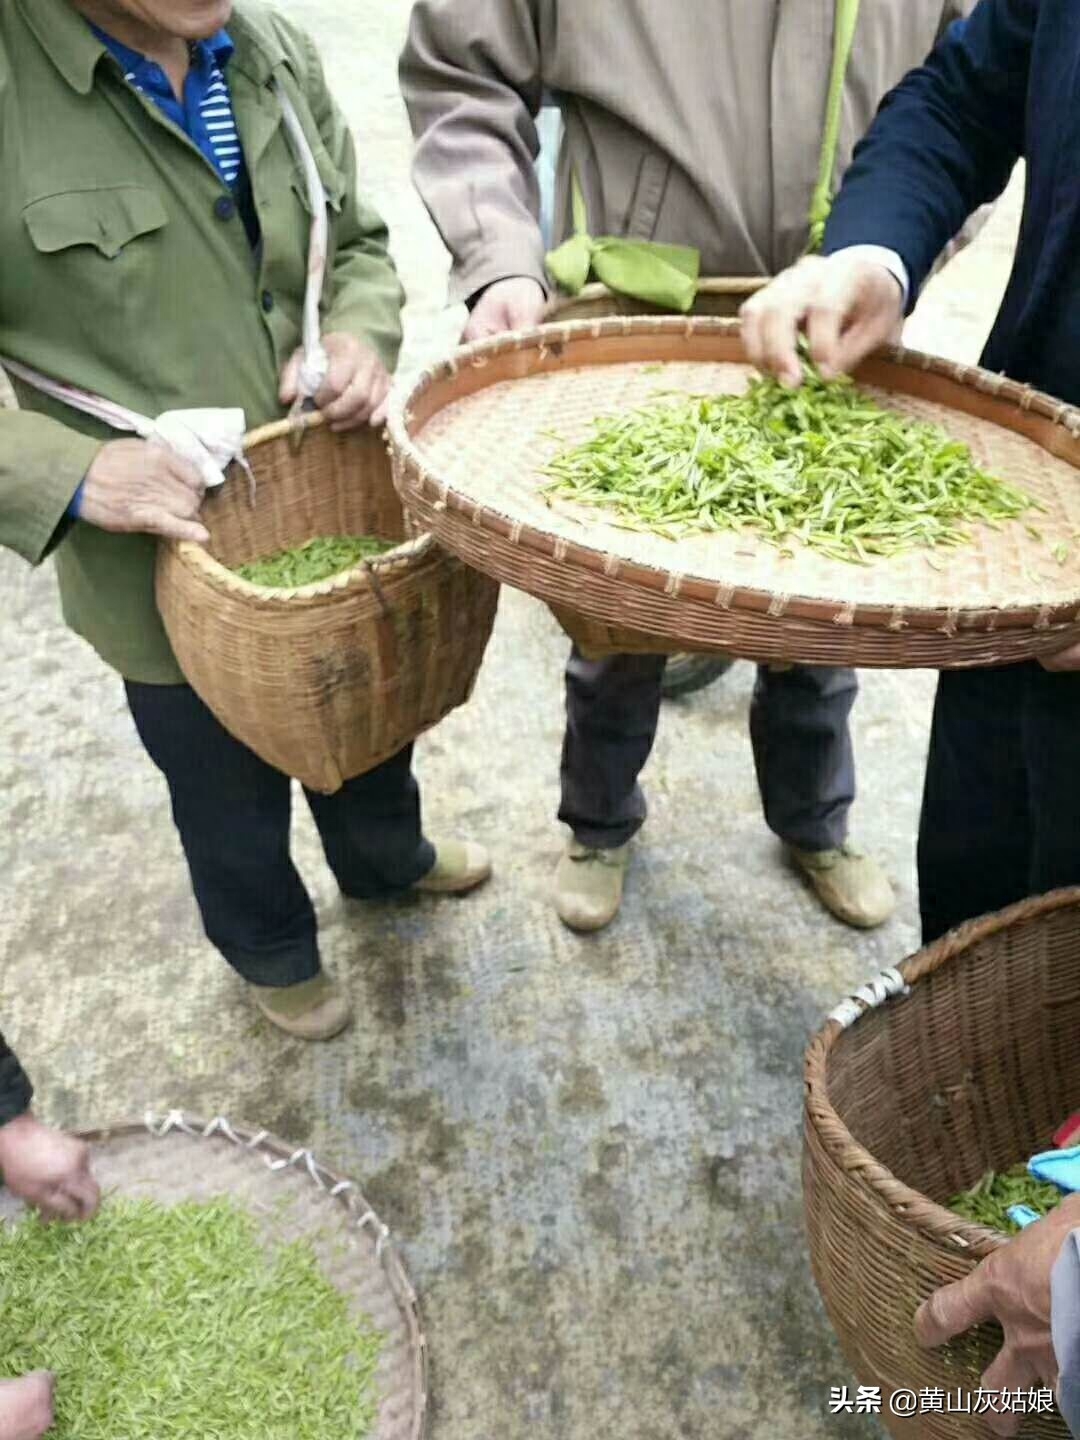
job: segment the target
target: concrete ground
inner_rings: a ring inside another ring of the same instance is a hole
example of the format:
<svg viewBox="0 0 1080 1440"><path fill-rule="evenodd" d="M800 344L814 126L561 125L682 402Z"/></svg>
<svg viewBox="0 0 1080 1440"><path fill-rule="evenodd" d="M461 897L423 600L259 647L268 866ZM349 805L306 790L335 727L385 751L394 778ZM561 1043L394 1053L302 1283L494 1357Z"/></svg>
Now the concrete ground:
<svg viewBox="0 0 1080 1440"><path fill-rule="evenodd" d="M291 1043L252 1017L238 983L203 941L161 783L137 745L117 680L60 627L51 576L1 556L0 695L2 1022L37 1077L41 1112L59 1122L82 1125L171 1105L258 1122L357 1174L400 1241L421 1296L432 1348L435 1440L733 1439L754 1434L808 1440L846 1428L826 1415L829 1386L846 1380L806 1266L799 1198L800 1064L806 1038L839 996L916 946L913 844L932 685L929 674L866 674L854 721L862 786L854 832L887 864L901 895L897 917L877 934L857 935L827 918L784 866L760 815L745 727L752 672L745 664L709 692L668 708L647 778L652 810L619 924L594 941L571 938L552 915L547 887L562 839L554 822L564 642L540 606L508 593L474 702L418 746L430 832L466 831L491 845L499 874L486 892L465 901L346 908L336 897L306 813L296 815L296 851L323 918L326 960L348 981L360 1018L352 1034L323 1048ZM410 363L453 335L457 317L440 317L445 259L406 181L409 146L393 70L407 1L291 0L289 7L324 43L331 76L358 132L362 174L391 222L409 295ZM920 344L963 357L977 353L1007 266L1015 204L933 290L915 325Z"/></svg>

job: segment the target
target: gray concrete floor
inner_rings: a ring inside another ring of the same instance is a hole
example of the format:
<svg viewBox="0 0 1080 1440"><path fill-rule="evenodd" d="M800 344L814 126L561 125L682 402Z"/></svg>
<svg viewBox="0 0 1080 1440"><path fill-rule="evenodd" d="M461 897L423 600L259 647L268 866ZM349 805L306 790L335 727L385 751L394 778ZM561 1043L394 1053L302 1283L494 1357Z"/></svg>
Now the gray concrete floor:
<svg viewBox="0 0 1080 1440"><path fill-rule="evenodd" d="M0 1016L37 1077L41 1111L58 1122L83 1125L171 1104L262 1123L358 1175L401 1242L421 1296L432 1346L436 1440L584 1440L588 1437L810 1440L846 1427L826 1416L828 1387L847 1378L811 1285L802 1238L798 1173L801 1057L806 1037L840 995L914 947L913 841L933 677L868 673L854 720L862 785L855 834L886 862L901 895L897 918L875 935L856 935L827 918L784 867L760 816L745 731L752 672L742 665L716 688L667 710L647 779L652 808L619 924L599 939L577 940L561 930L547 898L561 838L554 821L564 642L540 606L508 593L474 702L418 746L430 832L467 831L493 848L499 876L486 892L464 901L347 908L336 898L306 813L296 815L296 850L323 919L326 959L347 981L361 1017L352 1034L323 1048L290 1043L254 1019L235 980L202 939L160 781L137 745L116 679L60 627L52 577L1 556L0 869ZM445 258L407 183L409 145L394 77L407 0L292 0L288 8L324 42L330 74L357 130L362 174L395 229L395 248L409 289L410 364L454 335L456 316L440 316ZM1016 204L933 289L914 327L922 345L974 356L1002 285Z"/></svg>

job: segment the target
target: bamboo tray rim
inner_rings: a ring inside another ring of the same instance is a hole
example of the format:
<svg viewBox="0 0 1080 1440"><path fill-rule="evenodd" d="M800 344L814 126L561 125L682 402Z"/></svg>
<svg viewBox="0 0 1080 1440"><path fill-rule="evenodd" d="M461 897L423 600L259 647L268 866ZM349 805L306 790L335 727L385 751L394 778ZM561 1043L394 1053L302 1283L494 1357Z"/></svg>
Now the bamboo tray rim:
<svg viewBox="0 0 1080 1440"><path fill-rule="evenodd" d="M1070 887L1019 902L1000 911L965 923L925 948L901 961L894 971L882 974L880 993L891 998L871 998L874 981L836 1008L849 1011L842 1021L835 1010L809 1044L804 1061L805 1120L830 1156L901 1222L977 1262L1010 1241L1004 1233L965 1219L903 1182L856 1140L829 1098L827 1067L830 1054L843 1034L880 1005L902 1004L916 984L989 938L1021 924L1072 910L1080 911L1080 887ZM897 995L894 977L900 977L905 988Z"/></svg>
<svg viewBox="0 0 1080 1440"><path fill-rule="evenodd" d="M822 621L857 629L935 631L948 636L964 630L966 617L980 617L980 628L1045 632L1080 622L1080 584L1075 597L1011 604L933 605L801 595L796 591L767 590L736 580L727 583L616 554L586 540L574 540L511 516L450 486L435 474L413 431L416 407L433 387L468 370L482 371L496 357L534 349L542 358L587 341L654 336L739 338L741 327L738 317L634 315L552 322L462 346L418 375L408 388L399 387L392 393L388 421L389 442L397 457L403 501L413 490L429 500L436 512L452 511L473 525L538 556L564 564L571 570L615 575L630 589L659 592L669 597L759 615L777 614L777 601L785 618ZM901 346L886 346L865 363L883 361L953 382L1059 428L1064 443L1080 441L1080 409L1041 391L975 365L963 364ZM1021 428L1019 432L1050 454L1057 454Z"/></svg>
<svg viewBox="0 0 1080 1440"><path fill-rule="evenodd" d="M377 578L410 568L429 553L436 541L429 532L403 541L381 555L361 561L336 575L298 587L278 587L260 586L244 579L212 556L204 546L188 540L166 542L186 568L209 583L210 587L221 592L244 596L251 602L272 607L286 605L299 608L295 602L315 602L345 593L375 589ZM248 432L244 440L244 454L284 438L295 438L299 444L308 432L321 429L329 423L321 412L312 413L271 423ZM227 483L243 483L237 465L232 465Z"/></svg>

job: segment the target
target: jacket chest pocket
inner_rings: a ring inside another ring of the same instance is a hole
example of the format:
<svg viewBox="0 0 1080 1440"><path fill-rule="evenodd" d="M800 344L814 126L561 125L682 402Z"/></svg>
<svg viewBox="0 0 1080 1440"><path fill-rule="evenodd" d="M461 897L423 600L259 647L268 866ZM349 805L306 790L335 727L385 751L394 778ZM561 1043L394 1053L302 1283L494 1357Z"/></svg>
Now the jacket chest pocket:
<svg viewBox="0 0 1080 1440"><path fill-rule="evenodd" d="M32 200L23 207L22 220L31 243L33 294L49 293L48 307L54 316L79 314L86 329L101 326L129 337L129 343L162 327L162 315L174 310L179 299L175 292L184 282L175 264L168 264L165 240L169 218L161 197L148 187L130 184L60 191Z"/></svg>
<svg viewBox="0 0 1080 1440"><path fill-rule="evenodd" d="M129 250L140 257L154 245L154 237L167 226L168 216L158 194L145 187L127 185L56 193L29 202L23 209L23 219L34 247L41 255L62 257L66 260L92 268L95 259L112 262L126 257Z"/></svg>
<svg viewBox="0 0 1080 1440"><path fill-rule="evenodd" d="M66 300L95 324L124 329L127 333L152 332L159 327L164 285L180 284L173 266L164 266L164 231L169 222L166 208L157 193L144 186L125 184L85 190L63 190L35 200L23 207L23 221L35 258L32 273L36 283L49 289L53 306Z"/></svg>

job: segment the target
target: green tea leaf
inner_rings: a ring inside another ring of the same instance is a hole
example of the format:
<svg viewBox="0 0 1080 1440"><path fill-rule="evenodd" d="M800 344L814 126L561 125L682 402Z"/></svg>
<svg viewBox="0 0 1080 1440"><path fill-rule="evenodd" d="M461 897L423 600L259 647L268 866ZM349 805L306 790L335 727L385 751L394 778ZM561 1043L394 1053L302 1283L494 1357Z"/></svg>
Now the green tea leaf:
<svg viewBox="0 0 1080 1440"><path fill-rule="evenodd" d="M224 1199L165 1208L147 1200L108 1200L97 1217L82 1227L44 1226L34 1216L0 1228L0 1378L45 1368L58 1374L55 1440L323 1440L330 1436L366 1437L374 1432L377 1402L375 1372L383 1341L369 1320L352 1315L344 1295L325 1276L309 1243L295 1242L272 1248L263 1242L252 1216Z"/></svg>
<svg viewBox="0 0 1080 1440"><path fill-rule="evenodd" d="M668 536L723 531L747 532L789 552L794 541L834 558L862 565L915 549L946 548L969 542L968 523L1008 523L1038 507L1026 494L979 469L967 448L934 426L881 408L847 379L825 382L808 366L804 388L791 392L772 379L756 379L744 395L665 395L633 412L598 418L587 440L560 453L548 464L546 493L612 511L618 523Z"/></svg>
<svg viewBox="0 0 1080 1440"><path fill-rule="evenodd" d="M374 558L394 548L398 542L390 542L367 536L359 537L319 537L293 549L282 551L236 568L234 573L250 583L271 588L297 588L322 581L349 570L364 560Z"/></svg>

